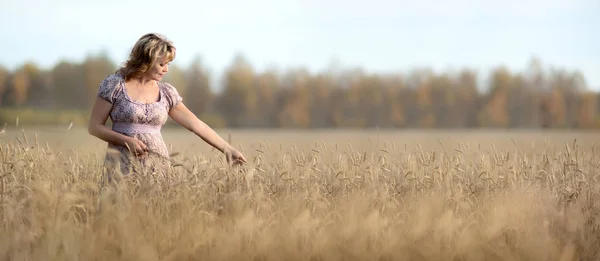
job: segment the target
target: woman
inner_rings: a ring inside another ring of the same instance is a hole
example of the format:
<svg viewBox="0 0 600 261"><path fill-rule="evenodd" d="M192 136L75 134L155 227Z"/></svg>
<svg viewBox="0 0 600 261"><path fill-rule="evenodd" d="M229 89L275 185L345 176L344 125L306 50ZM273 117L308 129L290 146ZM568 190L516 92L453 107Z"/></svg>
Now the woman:
<svg viewBox="0 0 600 261"><path fill-rule="evenodd" d="M127 174L133 171L165 175L170 165L169 152L160 132L161 128L169 117L226 155L228 163L240 164L246 162L245 157L221 138L215 131L200 120L183 104L182 99L175 87L168 83L161 81L168 70L169 62L174 61L176 50L172 42L158 34L150 33L141 37L135 44L125 65L114 73L105 78L100 84L97 94L97 98L93 106L88 128L89 133L108 143L108 149L117 153L108 152L105 158L105 163L109 163L109 170L114 171L119 165L122 174ZM109 115L113 124L112 129L107 128L105 124Z"/></svg>

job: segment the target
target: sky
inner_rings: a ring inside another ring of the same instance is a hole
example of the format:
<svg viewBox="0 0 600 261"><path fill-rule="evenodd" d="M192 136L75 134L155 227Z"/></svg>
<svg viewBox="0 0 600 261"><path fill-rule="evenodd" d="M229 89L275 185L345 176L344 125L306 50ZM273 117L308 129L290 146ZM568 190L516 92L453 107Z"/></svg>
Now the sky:
<svg viewBox="0 0 600 261"><path fill-rule="evenodd" d="M519 71L525 70L531 57L537 56L545 67L552 65L570 70L581 70L591 88L600 90L600 0L505 0L501 1L479 0L370 0L256 0L252 1L232 0L210 1L175 0L102 0L18 0L4 0L0 11L1 56L0 64L12 70L26 61L33 61L46 68L53 66L61 59L80 61L89 53L106 51L114 62L122 63L136 40L147 32L163 33L174 42L178 50L176 64L187 66L196 56L217 77L230 64L237 53L242 53L258 71L273 66L283 69L299 66L308 67L312 72L326 69L336 58L343 67L359 66L371 72L408 71L413 68L427 66L439 71L469 67L484 71L500 64Z"/></svg>

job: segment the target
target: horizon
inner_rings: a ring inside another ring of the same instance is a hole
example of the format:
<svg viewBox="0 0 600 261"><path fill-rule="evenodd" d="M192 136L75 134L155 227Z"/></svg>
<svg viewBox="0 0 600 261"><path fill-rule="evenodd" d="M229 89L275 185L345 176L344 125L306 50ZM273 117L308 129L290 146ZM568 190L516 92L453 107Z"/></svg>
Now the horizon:
<svg viewBox="0 0 600 261"><path fill-rule="evenodd" d="M131 0L119 3L122 8L115 8L117 1L80 2L61 0L52 3L33 0L7 3L0 13L0 21L7 25L18 21L20 26L3 27L2 34L7 40L0 42L0 47L8 51L0 61L0 65L12 70L26 62L30 61L45 69L52 67L62 60L80 62L89 54L105 51L110 59L118 65L124 62L131 47L143 33L158 32L173 40L178 50L176 65L186 67L198 55L218 88L223 72L237 54L242 54L258 72L273 67L283 70L294 67L303 67L312 72L321 71L337 60L342 67L359 67L370 72L407 72L413 69L428 67L437 72L455 69L471 68L480 73L480 81L489 75L488 70L501 65L518 72L526 71L531 58L538 57L545 71L552 66L569 70L578 70L583 74L590 89L600 92L600 51L596 46L600 45L600 36L593 30L594 24L600 24L600 2L589 0L544 2L540 0L518 1L479 1L461 0L439 3L433 1L392 3L384 0L343 2L339 0L331 0L327 2L261 0L253 4L228 0L224 2L191 2L180 0L172 2L161 19L151 20L146 14L165 12L164 2ZM148 21L132 29L130 23L135 21ZM129 12L142 3L146 5L137 13Z"/></svg>

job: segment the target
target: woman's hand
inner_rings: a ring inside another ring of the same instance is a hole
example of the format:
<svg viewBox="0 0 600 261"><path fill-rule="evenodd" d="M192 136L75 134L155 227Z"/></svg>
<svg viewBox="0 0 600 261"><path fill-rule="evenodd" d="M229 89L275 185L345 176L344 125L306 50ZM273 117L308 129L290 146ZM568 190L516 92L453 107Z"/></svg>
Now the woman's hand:
<svg viewBox="0 0 600 261"><path fill-rule="evenodd" d="M233 164L235 166L241 165L246 163L247 162L243 154L234 148L228 145L224 151L225 156L226 154L226 159L229 164Z"/></svg>
<svg viewBox="0 0 600 261"><path fill-rule="evenodd" d="M127 139L126 143L127 145L131 151L135 156L141 156L147 153L147 146L141 141L134 137L131 137Z"/></svg>

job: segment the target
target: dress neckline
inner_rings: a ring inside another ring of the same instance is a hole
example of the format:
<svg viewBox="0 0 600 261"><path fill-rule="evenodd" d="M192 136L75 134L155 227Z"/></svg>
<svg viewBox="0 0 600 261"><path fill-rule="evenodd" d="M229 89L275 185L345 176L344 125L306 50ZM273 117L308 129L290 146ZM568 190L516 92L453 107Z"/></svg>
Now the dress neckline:
<svg viewBox="0 0 600 261"><path fill-rule="evenodd" d="M162 82L158 81L157 80L157 84L159 91L159 96L158 101L157 101L146 103L132 99L129 95L126 89L125 84L126 82L124 76L120 74L118 74L119 78L120 78L121 88L124 95L127 100L135 104L149 106L147 105L152 105L161 103L163 99L163 93Z"/></svg>

